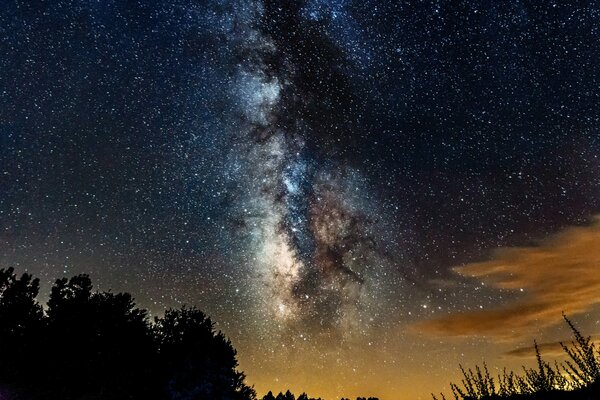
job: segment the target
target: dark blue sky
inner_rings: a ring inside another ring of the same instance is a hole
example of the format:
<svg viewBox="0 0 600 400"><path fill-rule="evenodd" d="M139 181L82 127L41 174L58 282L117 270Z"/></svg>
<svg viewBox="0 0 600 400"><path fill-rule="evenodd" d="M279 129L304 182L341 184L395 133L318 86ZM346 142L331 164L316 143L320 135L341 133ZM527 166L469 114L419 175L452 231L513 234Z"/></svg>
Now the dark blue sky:
<svg viewBox="0 0 600 400"><path fill-rule="evenodd" d="M353 330L369 340L371 329L387 329L429 316L431 307L445 313L503 302L507 295L491 290L476 291L473 284L451 274L450 267L487 258L496 247L529 245L569 226L585 224L600 210L599 120L600 116L600 4L594 1L446 1L316 0L295 2L257 1L74 1L1 1L0 28L0 264L40 276L45 287L60 276L89 272L99 287L131 291L141 304L155 312L182 302L198 304L216 317L231 336L263 339L274 325L284 330L268 343L297 343L285 332L307 331L327 344ZM251 342L259 359L271 346ZM264 382L277 375L258 362ZM440 290L439 281L452 283Z"/></svg>

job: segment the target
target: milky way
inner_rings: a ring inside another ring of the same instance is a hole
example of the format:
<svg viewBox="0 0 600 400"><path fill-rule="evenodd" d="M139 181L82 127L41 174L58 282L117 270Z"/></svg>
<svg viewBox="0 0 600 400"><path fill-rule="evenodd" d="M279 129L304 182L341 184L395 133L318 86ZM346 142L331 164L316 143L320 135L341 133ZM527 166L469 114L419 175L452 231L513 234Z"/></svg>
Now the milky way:
<svg viewBox="0 0 600 400"><path fill-rule="evenodd" d="M256 7L250 26L244 32L253 39L241 42L239 50L244 61L240 66L237 77L242 103L243 129L240 139L248 142L247 155L254 170L247 180L246 199L240 203L251 216L242 218L244 226L249 226L254 261L266 288L264 292L272 315L283 320L317 323L322 329L353 324L374 294L367 292L365 283L385 261L374 239L377 215L377 200L368 197L369 188L359 170L351 167L337 155L339 135L353 134L338 118L352 111L339 105L342 96L352 97L351 87L337 76L346 60L340 54L332 54L335 47L327 37L321 21L313 21L310 27L301 27L302 5L282 5L275 2ZM333 81L336 91L328 87L327 81Z"/></svg>

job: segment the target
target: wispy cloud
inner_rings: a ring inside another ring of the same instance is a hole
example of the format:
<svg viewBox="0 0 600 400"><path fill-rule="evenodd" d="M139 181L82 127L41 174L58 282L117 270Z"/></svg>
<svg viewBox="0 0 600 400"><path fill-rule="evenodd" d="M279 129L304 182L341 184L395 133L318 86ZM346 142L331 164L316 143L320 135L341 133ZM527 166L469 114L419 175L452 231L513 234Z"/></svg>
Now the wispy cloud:
<svg viewBox="0 0 600 400"><path fill-rule="evenodd" d="M538 344L538 348L542 356L551 357L553 358L565 355L565 353L562 347L560 342L551 342ZM518 348L507 352L503 355L507 358L532 358L536 356L535 350L535 346L530 346ZM572 339L566 339L561 342L570 347L571 345ZM598 338L594 336L593 340L598 346Z"/></svg>
<svg viewBox="0 0 600 400"><path fill-rule="evenodd" d="M600 303L600 218L596 217L590 226L569 228L549 238L536 247L502 248L495 252L491 260L455 268L455 272L461 276L475 278L495 288L519 291L523 288L525 295L511 303L497 308L474 312L451 314L442 318L421 322L414 327L420 331L432 334L448 336L468 336L473 335L506 338L519 336L533 328L540 328L562 322L562 311L570 315L583 312Z"/></svg>

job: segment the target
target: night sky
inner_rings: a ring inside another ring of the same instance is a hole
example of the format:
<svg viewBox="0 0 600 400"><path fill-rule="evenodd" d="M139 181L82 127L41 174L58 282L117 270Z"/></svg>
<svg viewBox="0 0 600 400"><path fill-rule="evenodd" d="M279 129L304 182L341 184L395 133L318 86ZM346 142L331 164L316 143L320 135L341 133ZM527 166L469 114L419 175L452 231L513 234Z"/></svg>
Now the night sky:
<svg viewBox="0 0 600 400"><path fill-rule="evenodd" d="M190 303L209 313L238 349L241 366L260 394L289 388L331 400L341 396L376 395L388 399L425 399L457 376L459 362L468 365L485 360L492 369L528 363L533 337L550 346L569 332L560 322L564 310L589 334L600 333L600 173L600 2L590 1L194 0L96 0L10 1L0 2L0 266L41 277L43 298L56 278L88 272L99 290L130 291L140 305L158 316L166 308Z"/></svg>

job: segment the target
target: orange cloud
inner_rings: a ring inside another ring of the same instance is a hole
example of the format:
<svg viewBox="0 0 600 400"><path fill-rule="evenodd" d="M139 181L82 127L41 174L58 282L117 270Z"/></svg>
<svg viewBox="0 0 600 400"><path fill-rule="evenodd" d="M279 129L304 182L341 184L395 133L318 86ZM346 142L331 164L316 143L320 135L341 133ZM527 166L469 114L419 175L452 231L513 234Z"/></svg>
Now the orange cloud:
<svg viewBox="0 0 600 400"><path fill-rule="evenodd" d="M502 248L495 252L491 260L455 268L454 271L461 276L475 278L495 288L519 291L524 288L525 295L510 304L496 308L482 311L451 314L445 317L418 323L415 328L420 331L432 334L448 336L465 336L476 335L503 338L517 337L530 330L556 324L562 321L561 312L571 315L583 312L600 303L600 218L596 217L590 226L569 228L549 238L536 247L510 248Z"/></svg>
<svg viewBox="0 0 600 400"><path fill-rule="evenodd" d="M560 342L550 342L546 343L538 344L538 348L542 356L550 357L555 358L566 354L564 351ZM529 347L524 347L515 349L505 353L504 356L508 358L532 358L536 356L535 349L534 345ZM571 347L572 337L561 342L570 347ZM599 344L597 336L593 340L596 345Z"/></svg>

